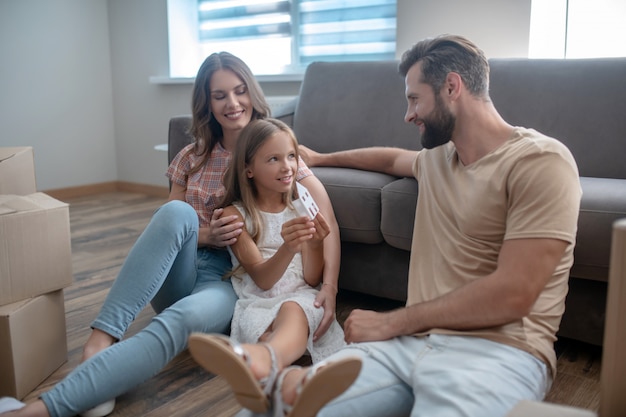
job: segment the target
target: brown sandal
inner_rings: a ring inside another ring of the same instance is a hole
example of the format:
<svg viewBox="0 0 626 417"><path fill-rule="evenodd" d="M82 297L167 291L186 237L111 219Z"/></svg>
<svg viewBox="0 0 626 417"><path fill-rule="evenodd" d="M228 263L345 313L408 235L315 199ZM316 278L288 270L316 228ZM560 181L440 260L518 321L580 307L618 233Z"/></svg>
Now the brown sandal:
<svg viewBox="0 0 626 417"><path fill-rule="evenodd" d="M305 375L299 382L296 388L297 396L293 405L285 404L282 397L282 387L285 376L294 369L302 369L298 366L291 366L284 369L278 377L273 393L274 405L274 417L315 417L322 407L348 389L358 376L361 369L362 363L359 358L353 357L330 362L322 362L310 368Z"/></svg>
<svg viewBox="0 0 626 417"><path fill-rule="evenodd" d="M189 338L189 349L193 359L206 370L214 374L219 375L226 379L240 405L257 413L265 413L269 407L269 397L278 373L275 352L269 344L262 344L268 349L271 359L270 374L261 380L257 380L250 369L251 360L248 352L243 349L241 345L233 342L227 337L220 334L211 334L193 333Z"/></svg>

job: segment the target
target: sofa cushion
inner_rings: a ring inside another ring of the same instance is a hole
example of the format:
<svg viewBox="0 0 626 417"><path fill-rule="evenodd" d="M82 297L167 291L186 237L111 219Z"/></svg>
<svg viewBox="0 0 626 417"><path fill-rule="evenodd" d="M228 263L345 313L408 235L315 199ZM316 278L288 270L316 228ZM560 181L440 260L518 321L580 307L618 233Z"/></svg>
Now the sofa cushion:
<svg viewBox="0 0 626 417"><path fill-rule="evenodd" d="M340 230L341 241L374 244L384 241L380 230L381 214L381 191L384 186L396 180L396 177L380 173L346 168L326 167L314 167L312 170L325 187L331 200Z"/></svg>
<svg viewBox="0 0 626 417"><path fill-rule="evenodd" d="M574 254L575 264L572 269L571 276L590 279L607 282L608 272L612 225L617 219L626 218L626 180L615 179L580 177L583 193L579 217L577 236L586 236L577 241ZM382 189L381 230L384 240L393 247L410 251L413 231L413 225L418 189L418 182L411 178L402 178L387 185Z"/></svg>
<svg viewBox="0 0 626 417"><path fill-rule="evenodd" d="M613 224L616 220L626 217L626 180L619 179L580 177L583 192L580 210L577 235L579 238L576 244L574 255L575 263L570 274L575 277L591 279L607 282L610 257L610 248Z"/></svg>
<svg viewBox="0 0 626 417"><path fill-rule="evenodd" d="M382 190L381 196L382 198L381 229L382 234L386 242L393 247L410 251L414 226L414 221L418 190L418 182L413 178L401 178L385 186Z"/></svg>
<svg viewBox="0 0 626 417"><path fill-rule="evenodd" d="M314 62L308 66L302 83L293 121L293 128L299 142L319 152L325 153L334 151L374 146L393 146L411 149L420 149L419 132L414 126L404 122L406 107L404 80L399 74L397 68L398 63L394 61L379 62Z"/></svg>
<svg viewBox="0 0 626 417"><path fill-rule="evenodd" d="M617 155L624 155L626 135L626 81L626 58L570 59L501 59L490 59L490 95L500 114L510 124L532 128L561 141L567 146L576 159L581 176L626 179L626 163Z"/></svg>

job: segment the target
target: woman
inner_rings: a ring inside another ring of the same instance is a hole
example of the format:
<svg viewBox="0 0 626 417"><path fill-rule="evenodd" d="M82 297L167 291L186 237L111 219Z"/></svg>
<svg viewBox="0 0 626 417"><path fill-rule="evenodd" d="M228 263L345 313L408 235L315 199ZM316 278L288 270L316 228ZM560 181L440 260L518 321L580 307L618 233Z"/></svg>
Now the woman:
<svg viewBox="0 0 626 417"><path fill-rule="evenodd" d="M265 118L270 112L259 85L245 63L227 52L211 54L200 67L193 89L191 132L196 142L181 150L166 172L172 183L169 201L156 211L149 224L131 250L96 319L92 324L92 332L83 349L83 361L75 370L39 399L8 415L23 416L71 416L89 410L84 416L97 417L109 414L114 408L114 398L158 373L166 364L187 347L187 339L192 332L227 333L237 297L229 280L221 279L232 266L226 247L237 240L243 225L235 216L223 216L223 210L215 208L223 194L222 177L240 132L251 120ZM316 332L317 338L322 336L334 318L336 289L339 261L339 235L329 199L323 187L307 168L303 167L298 176L316 199L330 226L335 238L324 250L325 264L324 279L329 285L324 285L316 301L316 307L324 307L324 320ZM124 334L136 316L150 301L157 314L145 328L130 338L122 340Z"/></svg>

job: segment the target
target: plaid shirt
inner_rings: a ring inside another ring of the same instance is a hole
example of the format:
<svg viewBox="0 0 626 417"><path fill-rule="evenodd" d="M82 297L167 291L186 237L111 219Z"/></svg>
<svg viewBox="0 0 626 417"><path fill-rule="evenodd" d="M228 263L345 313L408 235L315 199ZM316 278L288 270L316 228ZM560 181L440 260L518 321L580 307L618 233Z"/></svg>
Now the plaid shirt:
<svg viewBox="0 0 626 417"><path fill-rule="evenodd" d="M224 173L231 159L231 152L225 150L219 142L214 148L205 166L190 176L187 173L200 162L201 157L192 152L193 144L188 145L181 150L172 161L165 175L173 182L186 188L185 200L198 212L200 227L208 227L213 212L225 194L225 189L222 181ZM298 181L313 174L301 158L299 160L297 177Z"/></svg>

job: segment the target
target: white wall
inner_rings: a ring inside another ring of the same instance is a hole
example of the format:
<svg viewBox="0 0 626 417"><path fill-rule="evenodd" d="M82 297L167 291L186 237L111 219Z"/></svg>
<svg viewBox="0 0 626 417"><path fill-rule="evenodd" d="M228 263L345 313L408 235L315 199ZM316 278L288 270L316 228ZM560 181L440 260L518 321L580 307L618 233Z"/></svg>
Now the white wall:
<svg viewBox="0 0 626 417"><path fill-rule="evenodd" d="M166 0L0 0L0 146L31 145L35 147L38 188L44 190L91 184L116 180L166 187L166 154L153 149L154 145L166 142L168 121L171 116L190 113L191 85L167 85L151 84L148 77L168 75ZM480 45L490 57L527 56L530 0L398 0L398 56L419 39L447 32L465 35ZM263 83L266 95L296 95L298 83Z"/></svg>
<svg viewBox="0 0 626 417"><path fill-rule="evenodd" d="M34 146L37 186L41 190L117 180L118 176L115 145L107 5L105 0L90 1L78 0L0 0L0 146Z"/></svg>
<svg viewBox="0 0 626 417"><path fill-rule="evenodd" d="M182 85L163 85L153 84L148 80L151 76L168 74L168 46L166 0L108 0L111 52L111 65L113 77L113 102L118 171L118 180L146 184L167 186L167 179L164 175L167 165L167 153L153 150L155 145L167 142L168 121L171 116L190 113L192 84Z"/></svg>
<svg viewBox="0 0 626 417"><path fill-rule="evenodd" d="M531 0L398 0L397 19L397 57L399 58L403 52L421 39L447 33L465 36L474 42L491 58L514 57L528 57Z"/></svg>

